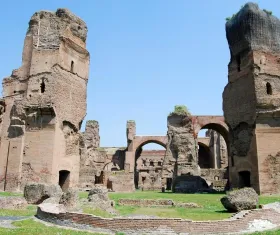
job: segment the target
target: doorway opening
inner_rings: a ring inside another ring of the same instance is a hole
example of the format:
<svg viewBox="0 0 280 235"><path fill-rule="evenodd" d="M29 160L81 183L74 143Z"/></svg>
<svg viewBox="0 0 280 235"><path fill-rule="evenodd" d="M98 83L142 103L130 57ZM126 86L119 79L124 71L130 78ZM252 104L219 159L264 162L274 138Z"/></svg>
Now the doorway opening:
<svg viewBox="0 0 280 235"><path fill-rule="evenodd" d="M104 174L102 170L99 176L95 175L95 184L103 184L104 178Z"/></svg>
<svg viewBox="0 0 280 235"><path fill-rule="evenodd" d="M242 171L238 173L239 177L239 186L240 188L247 187L251 187L250 174L250 172L248 171Z"/></svg>
<svg viewBox="0 0 280 235"><path fill-rule="evenodd" d="M69 189L70 177L70 171L65 170L61 170L60 172L59 170L59 184L63 192L67 191L68 187Z"/></svg>
<svg viewBox="0 0 280 235"><path fill-rule="evenodd" d="M172 178L167 178L167 185L166 190L171 190L172 188Z"/></svg>

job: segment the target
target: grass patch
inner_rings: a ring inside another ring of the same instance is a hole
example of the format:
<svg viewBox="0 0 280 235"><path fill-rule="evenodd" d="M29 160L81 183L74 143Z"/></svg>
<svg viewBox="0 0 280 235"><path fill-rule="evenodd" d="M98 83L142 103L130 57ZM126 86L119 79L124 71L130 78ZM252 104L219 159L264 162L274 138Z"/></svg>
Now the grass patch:
<svg viewBox="0 0 280 235"><path fill-rule="evenodd" d="M105 218L109 218L113 217L112 215L107 212L102 210L98 208L92 208L84 206L83 208L82 206L83 212L83 213L90 214L97 216L99 216Z"/></svg>
<svg viewBox="0 0 280 235"><path fill-rule="evenodd" d="M276 202L280 202L280 194L279 196L277 195L273 195L271 196L259 196L259 204L266 204Z"/></svg>
<svg viewBox="0 0 280 235"><path fill-rule="evenodd" d="M49 235L102 235L99 233L93 233L77 231L66 229L62 229L60 228L47 226L38 222L36 222L32 219L26 219L28 220L18 221L17 221L12 224L18 227L16 229L12 229L0 228L0 234L3 235L28 235L42 235L40 234Z"/></svg>
<svg viewBox="0 0 280 235"><path fill-rule="evenodd" d="M280 230L275 230L273 231L261 232L251 233L251 235L279 235L280 234Z"/></svg>
<svg viewBox="0 0 280 235"><path fill-rule="evenodd" d="M88 196L88 192L81 191L83 192L79 192L79 199L86 199Z"/></svg>
<svg viewBox="0 0 280 235"><path fill-rule="evenodd" d="M128 215L139 214L156 216L170 218L181 218L195 220L218 220L228 218L233 214L228 212L227 212L221 204L220 199L226 194L183 194L167 193L148 191L137 191L133 193L109 193L110 199L116 201L116 209L119 211L120 215ZM191 202L196 203L203 208L176 208L172 207L168 208L150 207L124 206L118 206L118 200L122 198L127 199L171 199L175 202ZM265 204L277 201L280 201L280 196L259 196L259 204Z"/></svg>
<svg viewBox="0 0 280 235"><path fill-rule="evenodd" d="M126 215L137 214L150 215L169 218L180 218L196 220L218 220L228 218L233 214L226 212L224 208L220 202L220 198L224 196L224 194L182 194L166 193L146 191L137 191L133 193L109 193L109 197L116 202L116 209L119 211L120 215ZM203 208L177 208L172 207L168 208L150 207L123 206L119 206L117 203L120 198L133 199L171 199L176 202L191 202L196 203Z"/></svg>
<svg viewBox="0 0 280 235"><path fill-rule="evenodd" d="M23 193L8 192L4 191L6 192L0 192L0 196L23 196Z"/></svg>
<svg viewBox="0 0 280 235"><path fill-rule="evenodd" d="M35 205L29 205L24 209L18 209L14 210L10 209L1 209L0 212L0 216L31 216L35 215L37 210L37 206Z"/></svg>

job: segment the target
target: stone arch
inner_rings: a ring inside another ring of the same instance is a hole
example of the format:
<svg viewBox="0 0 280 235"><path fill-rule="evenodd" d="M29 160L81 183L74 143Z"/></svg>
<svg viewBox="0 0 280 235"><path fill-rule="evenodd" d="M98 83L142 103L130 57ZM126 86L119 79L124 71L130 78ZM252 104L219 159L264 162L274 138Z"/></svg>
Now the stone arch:
<svg viewBox="0 0 280 235"><path fill-rule="evenodd" d="M166 145L167 143L161 140L157 139L150 139L148 138L140 141L135 149L134 153L135 155L134 161L136 162L141 153L142 149L143 146L151 143L157 144L165 148L166 150ZM139 155L137 158L138 153Z"/></svg>
<svg viewBox="0 0 280 235"><path fill-rule="evenodd" d="M139 138L139 141L137 142L136 143L134 147L135 147L134 154L134 183L136 188L138 188L139 174L137 171L137 161L140 156L142 152L142 147L150 143L154 143L159 145L165 148L166 150L167 138L167 137L162 136L160 137L155 137L157 138L149 137L143 137ZM152 162L150 162L148 163L149 167L154 167L155 165L154 161L153 164L149 164Z"/></svg>
<svg viewBox="0 0 280 235"><path fill-rule="evenodd" d="M155 143L160 145L166 148L168 137L166 136L138 136L134 135L128 142L128 145L127 150L125 154L125 168L130 171L129 172L133 173L134 172L135 160L135 155L138 148L150 143Z"/></svg>
<svg viewBox="0 0 280 235"><path fill-rule="evenodd" d="M229 154L229 128L225 121L223 116L193 116L192 119L194 131L195 138L197 138L199 131L203 129L210 129L214 130L223 136L224 139L227 145L227 149Z"/></svg>
<svg viewBox="0 0 280 235"><path fill-rule="evenodd" d="M135 151L140 147L142 147L147 144L152 143L158 144L165 148L166 148L167 140L167 136L135 136L135 137L132 144L133 144L133 148Z"/></svg>

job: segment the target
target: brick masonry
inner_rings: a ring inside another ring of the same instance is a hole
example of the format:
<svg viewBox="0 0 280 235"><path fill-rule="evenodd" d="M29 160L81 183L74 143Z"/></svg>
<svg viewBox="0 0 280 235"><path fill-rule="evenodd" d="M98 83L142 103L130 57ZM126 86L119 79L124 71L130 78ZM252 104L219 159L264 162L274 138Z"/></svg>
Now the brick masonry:
<svg viewBox="0 0 280 235"><path fill-rule="evenodd" d="M38 206L37 217L42 220L54 223L60 223L65 221L76 224L89 225L95 228L104 229L114 232L123 232L126 234L156 234L156 231L162 230L166 232L160 234L204 234L239 233L248 231L249 225L255 220L263 220L268 221L276 226L280 226L280 217L278 211L271 209L258 209L249 211L241 216L223 220L211 221L194 221L176 218L172 219L162 218L147 218L143 219L133 218L103 218L87 214L77 213L70 213L70 212L55 214L42 211Z"/></svg>

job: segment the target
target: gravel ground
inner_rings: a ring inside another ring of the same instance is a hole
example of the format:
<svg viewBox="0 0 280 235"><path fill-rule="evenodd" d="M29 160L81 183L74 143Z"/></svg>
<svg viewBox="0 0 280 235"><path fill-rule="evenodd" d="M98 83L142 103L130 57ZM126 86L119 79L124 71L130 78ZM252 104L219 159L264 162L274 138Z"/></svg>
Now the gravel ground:
<svg viewBox="0 0 280 235"><path fill-rule="evenodd" d="M0 216L0 227L7 228L17 228L13 225L11 224L15 221L18 221L30 218L31 217L23 216Z"/></svg>

